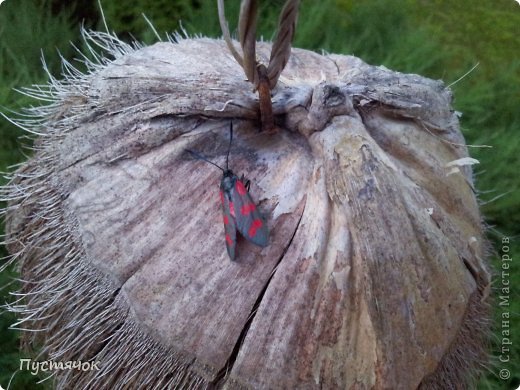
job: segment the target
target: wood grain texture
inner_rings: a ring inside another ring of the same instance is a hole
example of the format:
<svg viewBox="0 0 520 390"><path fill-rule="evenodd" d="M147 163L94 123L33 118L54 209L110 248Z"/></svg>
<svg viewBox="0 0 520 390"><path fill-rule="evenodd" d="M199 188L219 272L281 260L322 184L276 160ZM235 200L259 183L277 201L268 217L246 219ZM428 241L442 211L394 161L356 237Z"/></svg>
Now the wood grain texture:
<svg viewBox="0 0 520 390"><path fill-rule="evenodd" d="M449 175L448 163L469 156L451 104L451 94L441 82L371 66L352 56L324 55L295 48L273 94L273 112L280 131L274 135L259 132L257 96L221 40L189 39L174 43L160 43L124 54L89 75L82 106L68 108L74 123L47 135L40 150L20 170L14 186L44 186L57 197L60 224L48 228L67 233L79 254L73 261L99 283L97 287L116 300L98 300L99 310L113 310L115 316L143 336L137 342L105 342L102 353L93 348L89 359L109 355L109 349L131 351L138 360L144 338L160 346L162 353L173 356L194 379L187 388L211 387L271 389L415 389L427 378L434 378L424 388L434 388L455 349L464 350L466 330L481 338L489 281L485 259L485 241L469 166ZM251 180L251 194L266 218L270 230L269 247L260 248L240 239L235 263L227 258L218 189L222 172L207 163L189 158L184 149L196 150L222 166L226 157L229 121L234 122L235 134L229 160L231 170ZM31 245L40 203L28 211L28 201L13 200L7 213L12 253ZM28 279L47 282L31 271L34 251L19 256ZM67 385L88 383L96 373L86 372L68 379ZM265 64L271 45L258 42L259 56ZM64 317L74 310L73 301L58 308ZM105 335L111 328L100 322L91 329ZM167 365L161 368L164 377L172 376ZM43 195L28 191L27 200ZM63 261L61 256L53 256L53 265ZM44 328L43 318L32 326ZM36 176L43 163L46 174ZM34 172L29 181L22 173Z"/></svg>

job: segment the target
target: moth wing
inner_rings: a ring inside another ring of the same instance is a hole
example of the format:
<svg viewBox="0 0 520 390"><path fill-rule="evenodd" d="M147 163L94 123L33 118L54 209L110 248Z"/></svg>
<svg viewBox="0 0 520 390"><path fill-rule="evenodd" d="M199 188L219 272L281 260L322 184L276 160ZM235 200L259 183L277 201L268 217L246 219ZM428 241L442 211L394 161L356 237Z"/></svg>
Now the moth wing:
<svg viewBox="0 0 520 390"><path fill-rule="evenodd" d="M259 246L264 247L268 245L268 237L269 233L265 222L256 207L256 205L249 194L242 181L237 178L231 195L235 213L236 227L241 234L249 241Z"/></svg>
<svg viewBox="0 0 520 390"><path fill-rule="evenodd" d="M223 218L225 233L225 238L227 251L229 256L232 261L235 259L236 239L236 223L233 202L229 200L227 196L226 197L222 190L220 193L222 204L223 214Z"/></svg>

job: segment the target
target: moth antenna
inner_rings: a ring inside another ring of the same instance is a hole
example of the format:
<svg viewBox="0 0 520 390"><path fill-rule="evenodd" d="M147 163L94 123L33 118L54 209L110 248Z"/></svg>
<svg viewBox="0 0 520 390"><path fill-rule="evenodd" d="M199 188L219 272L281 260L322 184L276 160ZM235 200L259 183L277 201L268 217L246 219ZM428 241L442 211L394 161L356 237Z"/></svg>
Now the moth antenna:
<svg viewBox="0 0 520 390"><path fill-rule="evenodd" d="M202 160L218 168L224 172L225 170L221 167L208 159L202 155L192 150L186 149L185 151L189 153L194 157L197 159ZM226 169L227 167L227 156L226 158Z"/></svg>
<svg viewBox="0 0 520 390"><path fill-rule="evenodd" d="M230 152L232 142L233 134L233 125L231 121L230 126L230 139L227 153L226 158L226 170L229 170L228 165L228 160Z"/></svg>

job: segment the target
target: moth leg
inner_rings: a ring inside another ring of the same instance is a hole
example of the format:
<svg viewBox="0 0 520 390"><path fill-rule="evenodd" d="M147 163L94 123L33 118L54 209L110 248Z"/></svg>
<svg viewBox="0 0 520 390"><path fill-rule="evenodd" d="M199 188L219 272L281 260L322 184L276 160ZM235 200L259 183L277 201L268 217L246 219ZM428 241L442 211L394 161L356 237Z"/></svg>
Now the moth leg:
<svg viewBox="0 0 520 390"><path fill-rule="evenodd" d="M244 188L245 187L248 193L250 190L250 184L251 184L250 180L246 179L244 174L243 173L240 179L240 182L241 180L244 184Z"/></svg>

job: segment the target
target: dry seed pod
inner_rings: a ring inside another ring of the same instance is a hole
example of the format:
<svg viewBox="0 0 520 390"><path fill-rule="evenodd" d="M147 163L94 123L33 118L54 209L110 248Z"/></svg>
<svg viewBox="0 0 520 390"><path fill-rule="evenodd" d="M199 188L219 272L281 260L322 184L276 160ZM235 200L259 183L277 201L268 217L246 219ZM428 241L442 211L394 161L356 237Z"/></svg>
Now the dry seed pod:
<svg viewBox="0 0 520 390"><path fill-rule="evenodd" d="M32 130L38 133L35 154L15 172L3 195L9 199L7 214L7 245L22 273L23 304L10 307L19 315L23 335L27 346L41 346L41 356L58 361L99 361L100 371L60 370L54 372L57 388L149 388L362 389L447 389L468 385L485 359L489 276L485 259L485 241L463 138L451 105L451 94L440 82L370 66L355 57L317 54L295 48L277 86L272 109L285 127L274 136L257 132L255 95L222 40L187 39L134 49L105 34L87 32L86 39L108 49L114 60L103 58L84 76L71 69L64 81L53 80L48 95L56 99L50 106L33 110ZM184 149L195 149L222 165L227 150L229 121L233 118L235 137L229 164L238 175L245 173L270 229L269 247L261 248L241 240L234 263L227 258L218 193L219 173L207 163L186 158ZM268 43L258 43L258 54L264 61L272 50ZM26 91L40 95L42 88Z"/></svg>

